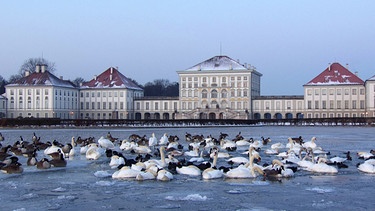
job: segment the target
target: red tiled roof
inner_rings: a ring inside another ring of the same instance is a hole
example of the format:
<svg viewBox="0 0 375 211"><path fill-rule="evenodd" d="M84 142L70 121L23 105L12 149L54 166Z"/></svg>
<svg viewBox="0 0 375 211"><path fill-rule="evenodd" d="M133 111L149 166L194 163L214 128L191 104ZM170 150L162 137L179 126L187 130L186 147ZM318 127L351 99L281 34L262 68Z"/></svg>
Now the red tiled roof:
<svg viewBox="0 0 375 211"><path fill-rule="evenodd" d="M29 75L22 78L18 80L15 83L7 85L10 86L31 86L35 85L44 86L51 86L70 87L75 87L75 86L71 81L67 80L63 80L57 77L48 71L43 71L45 72L34 72Z"/></svg>
<svg viewBox="0 0 375 211"><path fill-rule="evenodd" d="M128 78L119 72L116 68L111 67L90 81L86 82L82 84L81 88L126 88L131 89L142 90L142 89Z"/></svg>
<svg viewBox="0 0 375 211"><path fill-rule="evenodd" d="M304 85L331 85L350 84L364 84L364 81L344 67L341 64L337 63L333 63L328 67L321 73L313 79Z"/></svg>

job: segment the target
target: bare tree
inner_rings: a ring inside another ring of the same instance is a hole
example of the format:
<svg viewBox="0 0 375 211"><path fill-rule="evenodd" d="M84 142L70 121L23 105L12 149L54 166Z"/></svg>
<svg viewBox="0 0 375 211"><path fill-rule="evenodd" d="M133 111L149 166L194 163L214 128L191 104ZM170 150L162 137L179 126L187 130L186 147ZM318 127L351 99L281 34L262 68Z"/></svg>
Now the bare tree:
<svg viewBox="0 0 375 211"><path fill-rule="evenodd" d="M82 83L86 81L81 77L78 77L72 81L76 86L80 86L81 82Z"/></svg>
<svg viewBox="0 0 375 211"><path fill-rule="evenodd" d="M46 70L50 72L54 72L56 71L55 64L54 62L49 62L48 60L38 57L40 58L30 58L26 60L25 61L20 68L19 73L22 76L24 76L25 71L29 71L31 73L35 72L35 69L36 65L47 65L46 68Z"/></svg>

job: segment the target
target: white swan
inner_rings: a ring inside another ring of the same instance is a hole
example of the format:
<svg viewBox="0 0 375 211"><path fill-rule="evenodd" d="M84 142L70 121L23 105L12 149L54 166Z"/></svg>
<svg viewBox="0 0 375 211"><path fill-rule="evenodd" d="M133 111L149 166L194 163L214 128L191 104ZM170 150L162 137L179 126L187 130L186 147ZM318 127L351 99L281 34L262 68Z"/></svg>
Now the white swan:
<svg viewBox="0 0 375 211"><path fill-rule="evenodd" d="M204 151L202 150L200 153L200 157L193 157L189 159L189 162L203 162L204 160L203 155Z"/></svg>
<svg viewBox="0 0 375 211"><path fill-rule="evenodd" d="M327 164L326 163L327 160L324 158L319 158L318 163L315 164L308 167L308 170L313 172L322 173L336 173L339 171L333 166L331 166Z"/></svg>
<svg viewBox="0 0 375 211"><path fill-rule="evenodd" d="M317 146L315 142L316 141L316 137L312 137L311 140L311 141L306 142L302 144L302 147L306 148L310 148L314 150Z"/></svg>
<svg viewBox="0 0 375 211"><path fill-rule="evenodd" d="M195 147L197 148L192 149L194 150L184 152L184 155L187 156L192 157L196 157L200 155L199 152L199 148Z"/></svg>
<svg viewBox="0 0 375 211"><path fill-rule="evenodd" d="M124 164L125 164L125 162L124 158L117 155L113 155L112 157L111 155L111 159L109 165L112 169L117 168L119 165Z"/></svg>
<svg viewBox="0 0 375 211"><path fill-rule="evenodd" d="M169 141L168 142L168 138L167 133L163 133L165 134L159 139L159 145L167 145Z"/></svg>
<svg viewBox="0 0 375 211"><path fill-rule="evenodd" d="M156 139L154 132L153 134L152 132L152 135L149 139L149 144L148 142L149 147L155 147L158 143L157 137Z"/></svg>
<svg viewBox="0 0 375 211"><path fill-rule="evenodd" d="M222 178L224 175L223 171L218 169L216 169L217 161L218 157L218 153L216 151L214 157L213 162L210 168L205 169L202 173L202 178L205 179L213 179Z"/></svg>
<svg viewBox="0 0 375 211"><path fill-rule="evenodd" d="M128 166L125 166L123 167L117 171L112 174L112 178L114 179L131 178L135 178L140 172L140 171L132 169Z"/></svg>
<svg viewBox="0 0 375 211"><path fill-rule="evenodd" d="M143 172L141 172L136 176L136 180L140 181L147 180L153 180L155 179L157 174L155 174L157 173L151 170L147 170Z"/></svg>
<svg viewBox="0 0 375 211"><path fill-rule="evenodd" d="M281 168L281 173L275 176L280 177L293 177L294 175L294 173L292 169L286 168L286 166L279 160L276 159L272 161L272 165L275 167L277 167Z"/></svg>
<svg viewBox="0 0 375 211"><path fill-rule="evenodd" d="M55 141L54 141L51 146L47 147L44 151L44 154L47 155L57 152L59 152L60 149L60 152L63 152L62 148L56 145L55 146ZM65 158L65 155L64 156Z"/></svg>
<svg viewBox="0 0 375 211"><path fill-rule="evenodd" d="M260 174L264 175L264 171L258 166L254 166L253 162L255 158L260 159L260 158L259 154L254 154L250 156L249 162L248 162L244 165L240 165L236 168L230 169L225 175L225 177L230 178L254 178L258 176L257 172Z"/></svg>
<svg viewBox="0 0 375 211"><path fill-rule="evenodd" d="M105 149L114 149L114 145L109 139L105 138L103 136L99 138L98 141L99 146Z"/></svg>
<svg viewBox="0 0 375 211"><path fill-rule="evenodd" d="M367 160L363 163L361 164L357 167L359 171L363 172L368 173L374 174L375 172L375 159L370 159L368 160Z"/></svg>
<svg viewBox="0 0 375 211"><path fill-rule="evenodd" d="M169 181L173 179L173 174L166 170L163 169L159 170L156 178L156 179L160 181Z"/></svg>
<svg viewBox="0 0 375 211"><path fill-rule="evenodd" d="M99 159L104 152L105 151L101 148L99 148L98 144L94 143L88 145L88 148L86 152L86 159L91 160L95 160Z"/></svg>

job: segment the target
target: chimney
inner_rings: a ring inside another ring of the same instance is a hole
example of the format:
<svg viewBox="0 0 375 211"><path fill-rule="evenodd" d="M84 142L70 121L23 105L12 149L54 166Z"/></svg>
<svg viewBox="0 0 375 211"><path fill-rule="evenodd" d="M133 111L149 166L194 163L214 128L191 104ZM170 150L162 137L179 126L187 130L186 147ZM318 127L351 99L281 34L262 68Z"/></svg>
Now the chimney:
<svg viewBox="0 0 375 211"><path fill-rule="evenodd" d="M113 72L113 67L111 67L110 70L110 74L114 73Z"/></svg>
<svg viewBox="0 0 375 211"><path fill-rule="evenodd" d="M112 72L110 75L110 81L112 81Z"/></svg>
<svg viewBox="0 0 375 211"><path fill-rule="evenodd" d="M94 75L94 80L97 80L97 75Z"/></svg>
<svg viewBox="0 0 375 211"><path fill-rule="evenodd" d="M328 70L329 72L331 69L331 63L329 63Z"/></svg>
<svg viewBox="0 0 375 211"><path fill-rule="evenodd" d="M40 65L38 63L35 67L35 72L38 73L40 72Z"/></svg>
<svg viewBox="0 0 375 211"><path fill-rule="evenodd" d="M349 69L349 65L350 64L346 63L346 69L350 70Z"/></svg>
<svg viewBox="0 0 375 211"><path fill-rule="evenodd" d="M41 65L41 71L43 74L46 70L46 65L42 64L44 65Z"/></svg>
<svg viewBox="0 0 375 211"><path fill-rule="evenodd" d="M30 72L31 71L25 70L25 77L29 76Z"/></svg>

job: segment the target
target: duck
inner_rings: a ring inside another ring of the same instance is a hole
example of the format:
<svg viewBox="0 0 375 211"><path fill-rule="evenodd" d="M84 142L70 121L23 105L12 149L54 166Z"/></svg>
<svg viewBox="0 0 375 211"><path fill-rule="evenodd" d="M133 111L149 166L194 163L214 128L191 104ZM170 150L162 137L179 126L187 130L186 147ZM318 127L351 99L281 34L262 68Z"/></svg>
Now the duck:
<svg viewBox="0 0 375 211"><path fill-rule="evenodd" d="M286 166L279 160L275 159L272 162L272 166L278 170L280 172L276 175L273 176L280 177L284 177L286 178L295 176L294 175L294 171L292 169L288 168L284 167Z"/></svg>
<svg viewBox="0 0 375 211"><path fill-rule="evenodd" d="M47 169L51 168L51 165L48 159L46 158L42 158L41 160L36 163L37 170L38 169Z"/></svg>

